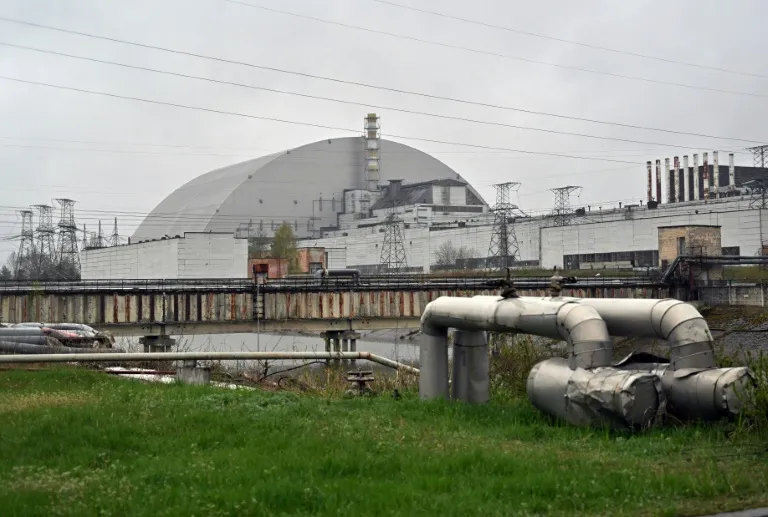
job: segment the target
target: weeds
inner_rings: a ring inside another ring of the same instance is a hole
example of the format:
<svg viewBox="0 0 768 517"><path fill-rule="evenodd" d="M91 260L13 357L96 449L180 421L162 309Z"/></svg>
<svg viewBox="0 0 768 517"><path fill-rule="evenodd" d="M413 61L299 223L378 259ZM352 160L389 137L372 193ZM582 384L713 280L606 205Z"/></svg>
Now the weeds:
<svg viewBox="0 0 768 517"><path fill-rule="evenodd" d="M555 357L565 357L565 350L558 350L554 345L555 341L545 342L528 335L516 335L492 333L489 337L489 347L494 351L490 363L490 375L492 396L507 400L511 397L520 397L526 395L526 385L528 374L535 365L543 360Z"/></svg>

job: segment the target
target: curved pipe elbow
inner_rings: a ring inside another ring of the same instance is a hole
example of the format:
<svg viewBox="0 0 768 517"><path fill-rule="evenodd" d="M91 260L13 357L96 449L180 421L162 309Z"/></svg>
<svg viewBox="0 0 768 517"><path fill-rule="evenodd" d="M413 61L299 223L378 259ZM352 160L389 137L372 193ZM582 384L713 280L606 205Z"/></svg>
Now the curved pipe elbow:
<svg viewBox="0 0 768 517"><path fill-rule="evenodd" d="M557 325L561 335L567 342L569 346L569 365L571 369L582 368L587 369L610 365L612 357L612 342L605 322L595 308L575 303L567 303L562 306L557 315Z"/></svg>
<svg viewBox="0 0 768 517"><path fill-rule="evenodd" d="M689 304L678 300L661 300L653 308L651 315L654 327L659 336L667 341L670 349L670 365L673 370L688 368L712 368L716 366L714 357L713 338L706 321L696 308Z"/></svg>

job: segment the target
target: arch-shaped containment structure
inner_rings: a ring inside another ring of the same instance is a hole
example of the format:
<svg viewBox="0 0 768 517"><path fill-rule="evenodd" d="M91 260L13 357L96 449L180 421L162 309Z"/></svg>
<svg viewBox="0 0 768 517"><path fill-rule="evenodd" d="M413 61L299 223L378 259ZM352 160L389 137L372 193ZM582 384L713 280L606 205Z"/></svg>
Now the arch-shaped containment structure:
<svg viewBox="0 0 768 517"><path fill-rule="evenodd" d="M176 190L159 203L137 228L132 237L132 242L182 235L186 232L233 232L251 223L253 231L269 236L284 222L293 223L295 234L300 237L311 237L310 229L335 225L343 204L344 190L365 188L365 140L361 137L347 137L321 141L214 170L191 180ZM413 147L387 140L381 140L380 184L387 184L390 179L401 179L405 184L444 179L466 181L455 171L437 159ZM482 204L487 204L469 184L469 192Z"/></svg>

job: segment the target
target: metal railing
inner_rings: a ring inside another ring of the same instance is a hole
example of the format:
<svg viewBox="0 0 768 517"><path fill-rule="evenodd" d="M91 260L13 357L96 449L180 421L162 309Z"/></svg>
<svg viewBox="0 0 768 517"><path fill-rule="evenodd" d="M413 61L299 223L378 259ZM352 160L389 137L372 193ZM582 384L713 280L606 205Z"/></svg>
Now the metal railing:
<svg viewBox="0 0 768 517"><path fill-rule="evenodd" d="M269 279L259 284L258 289L264 292L303 290L321 291L334 290L441 290L461 290L494 289L502 285L503 278L498 276L445 276L403 274L399 275L365 275L357 277L318 278L307 276L278 279ZM173 293L184 292L256 292L256 283L250 279L185 279L181 280L147 279L133 280L36 281L0 281L0 293L26 293L153 292ZM564 287L640 287L658 285L656 281L648 277L628 276L624 277L578 277L575 283L565 284ZM545 289L550 283L550 277L514 277L510 279L518 289Z"/></svg>

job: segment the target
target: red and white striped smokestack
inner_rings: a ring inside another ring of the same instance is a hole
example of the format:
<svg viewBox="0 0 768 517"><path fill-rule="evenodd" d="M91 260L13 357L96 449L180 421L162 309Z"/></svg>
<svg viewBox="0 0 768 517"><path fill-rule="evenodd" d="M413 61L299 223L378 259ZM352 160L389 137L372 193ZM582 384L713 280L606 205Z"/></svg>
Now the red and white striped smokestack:
<svg viewBox="0 0 768 517"><path fill-rule="evenodd" d="M680 186L679 163L679 157L675 155L674 160L673 172L674 184L674 202L680 201Z"/></svg>
<svg viewBox="0 0 768 517"><path fill-rule="evenodd" d="M647 160L647 201L650 202L652 201L653 191L652 193L653 188L652 181L652 162Z"/></svg>
<svg viewBox="0 0 768 517"><path fill-rule="evenodd" d="M701 199L700 196L700 173L698 163L698 154L693 154L693 165L694 195L693 199L697 201Z"/></svg>
<svg viewBox="0 0 768 517"><path fill-rule="evenodd" d="M709 179L708 156L708 152L703 152L703 172L704 194L704 199L705 201L709 199L709 188L710 184Z"/></svg>
<svg viewBox="0 0 768 517"><path fill-rule="evenodd" d="M684 155L683 158L683 201L689 201L693 199L690 195L689 163L688 155Z"/></svg>
<svg viewBox="0 0 768 517"><path fill-rule="evenodd" d="M667 182L668 188L668 202L674 202L674 193L673 191L674 187L670 170L670 158L665 158L665 177Z"/></svg>
<svg viewBox="0 0 768 517"><path fill-rule="evenodd" d="M735 180L735 172L734 157L734 153L730 153L729 156L729 192L734 193L736 189Z"/></svg>
<svg viewBox="0 0 768 517"><path fill-rule="evenodd" d="M661 169L661 163L660 159L656 159L656 200L658 203L662 203L662 192Z"/></svg>

